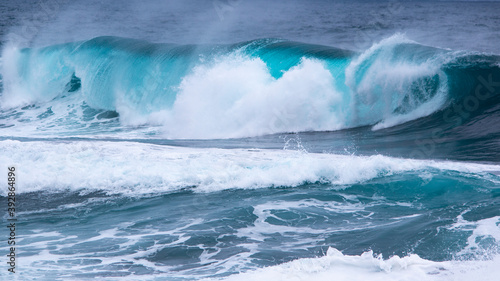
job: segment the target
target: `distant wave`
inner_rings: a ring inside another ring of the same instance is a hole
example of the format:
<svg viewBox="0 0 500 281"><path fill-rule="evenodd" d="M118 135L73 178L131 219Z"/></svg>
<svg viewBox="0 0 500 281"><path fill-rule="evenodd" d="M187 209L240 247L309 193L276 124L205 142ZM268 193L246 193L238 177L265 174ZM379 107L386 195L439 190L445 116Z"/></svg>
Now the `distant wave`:
<svg viewBox="0 0 500 281"><path fill-rule="evenodd" d="M424 46L397 34L376 44L360 54L325 46L313 45L274 39L261 39L237 44L221 46L156 44L130 39L111 37L101 37L86 41L31 49L18 49L12 46L4 48L2 59L3 91L0 98L0 128L36 127L38 131L64 134L70 130L79 134L89 131L105 132L118 127L121 132L137 127L156 127L159 133L168 138L191 138L198 139L243 137L285 132L318 131L330 131L369 125L376 129L387 128L431 115L470 101L464 100L477 90L478 77L490 77L495 81L500 81L500 59L496 56L476 53L456 52ZM498 96L473 111L480 115L499 102Z"/></svg>

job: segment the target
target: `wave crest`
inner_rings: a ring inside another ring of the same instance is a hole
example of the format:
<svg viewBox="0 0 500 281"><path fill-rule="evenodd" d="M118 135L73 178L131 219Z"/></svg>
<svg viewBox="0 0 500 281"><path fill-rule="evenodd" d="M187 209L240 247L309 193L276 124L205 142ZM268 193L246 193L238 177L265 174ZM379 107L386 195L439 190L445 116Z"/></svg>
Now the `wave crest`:
<svg viewBox="0 0 500 281"><path fill-rule="evenodd" d="M398 34L374 45L363 53L359 54L328 47L271 39L267 39L222 46L153 44L136 40L111 37L101 37L86 41L33 49L6 48L3 53L2 75L5 88L0 99L1 117L11 124L3 127L24 126L30 122L37 122L36 127L48 131L66 131L75 124L79 133L85 134L89 127L105 132L118 126L125 132L138 126L158 128L155 132L168 138L194 138L198 139L243 137L286 132L315 131L329 131L371 125L376 129L386 128L430 115L463 98L474 89L474 77L486 71L500 74L497 57L481 55L466 55L420 45ZM118 123L89 125L88 120L94 122L103 111L113 111L109 116L119 116ZM43 114L50 109L53 114ZM96 113L88 117L90 111Z"/></svg>

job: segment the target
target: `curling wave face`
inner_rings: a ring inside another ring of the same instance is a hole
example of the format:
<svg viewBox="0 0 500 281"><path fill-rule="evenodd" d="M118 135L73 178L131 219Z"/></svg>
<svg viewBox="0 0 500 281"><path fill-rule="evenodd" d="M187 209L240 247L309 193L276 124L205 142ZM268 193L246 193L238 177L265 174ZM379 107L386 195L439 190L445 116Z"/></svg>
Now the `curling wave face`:
<svg viewBox="0 0 500 281"><path fill-rule="evenodd" d="M376 44L360 54L325 46L312 45L274 39L262 39L237 44L216 46L194 45L154 44L136 40L112 37L101 37L86 41L31 49L5 48L2 57L3 91L0 98L0 125L5 135L22 136L24 131L32 135L34 130L41 135L92 135L159 136L169 138L188 138L199 139L244 137L286 132L329 131L366 126L376 130L390 127L435 114L463 103L478 87L478 77L500 82L499 58L491 55L449 51L420 45L400 35L395 35ZM490 109L499 98L487 96L491 99L473 111L477 115Z"/></svg>

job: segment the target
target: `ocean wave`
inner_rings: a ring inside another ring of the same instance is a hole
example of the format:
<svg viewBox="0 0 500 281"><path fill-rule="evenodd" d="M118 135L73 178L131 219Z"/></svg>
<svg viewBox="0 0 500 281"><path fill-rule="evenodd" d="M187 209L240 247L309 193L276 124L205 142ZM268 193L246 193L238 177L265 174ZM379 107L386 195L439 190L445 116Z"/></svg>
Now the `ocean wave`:
<svg viewBox="0 0 500 281"><path fill-rule="evenodd" d="M211 192L232 189L247 189L281 187L295 187L309 183L329 184L341 188L347 188L346 185L360 183L375 179L401 174L414 174L426 178L450 172L454 172L466 178L477 178L486 182L498 183L498 177L490 173L498 173L500 167L496 165L437 161L402 159L379 155L369 156L360 156L308 153L298 151L278 150L204 149L177 147L129 142L103 142L99 141L85 142L53 142L39 141L23 142L7 140L0 142L0 164L5 165L16 165L19 169L19 193L72 191L83 192L104 192L108 194L121 194L134 197L168 193L188 189L198 192ZM6 190L1 193L5 196Z"/></svg>
<svg viewBox="0 0 500 281"><path fill-rule="evenodd" d="M499 58L492 55L444 50L421 45L397 34L376 44L360 54L325 46L312 45L275 39L264 39L230 45L190 45L154 44L136 40L112 37L101 37L86 41L31 49L20 49L10 46L4 48L2 70L4 88L0 100L2 126L7 134L18 135L22 127L33 126L39 134L79 134L115 132L117 127L122 131L132 131L139 127L156 128L154 133L166 138L193 139L232 138L287 132L318 131L330 131L369 125L376 129L383 129L431 115L464 103L470 106L470 98L477 90L480 76L489 81L498 81L500 76ZM482 114L497 103L495 98L474 109L474 114Z"/></svg>

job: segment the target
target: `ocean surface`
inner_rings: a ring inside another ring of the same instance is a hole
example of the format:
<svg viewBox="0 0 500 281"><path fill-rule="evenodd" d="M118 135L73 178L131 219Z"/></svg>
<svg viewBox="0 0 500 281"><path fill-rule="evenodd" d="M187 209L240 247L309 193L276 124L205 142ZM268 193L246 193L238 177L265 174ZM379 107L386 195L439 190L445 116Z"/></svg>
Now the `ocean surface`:
<svg viewBox="0 0 500 281"><path fill-rule="evenodd" d="M0 2L0 167L2 226L0 280L249 280L500 280L500 9L500 2L366 1L252 1L248 0L182 1L122 1L8 0ZM16 170L16 273L8 272L8 171L13 165Z"/></svg>

